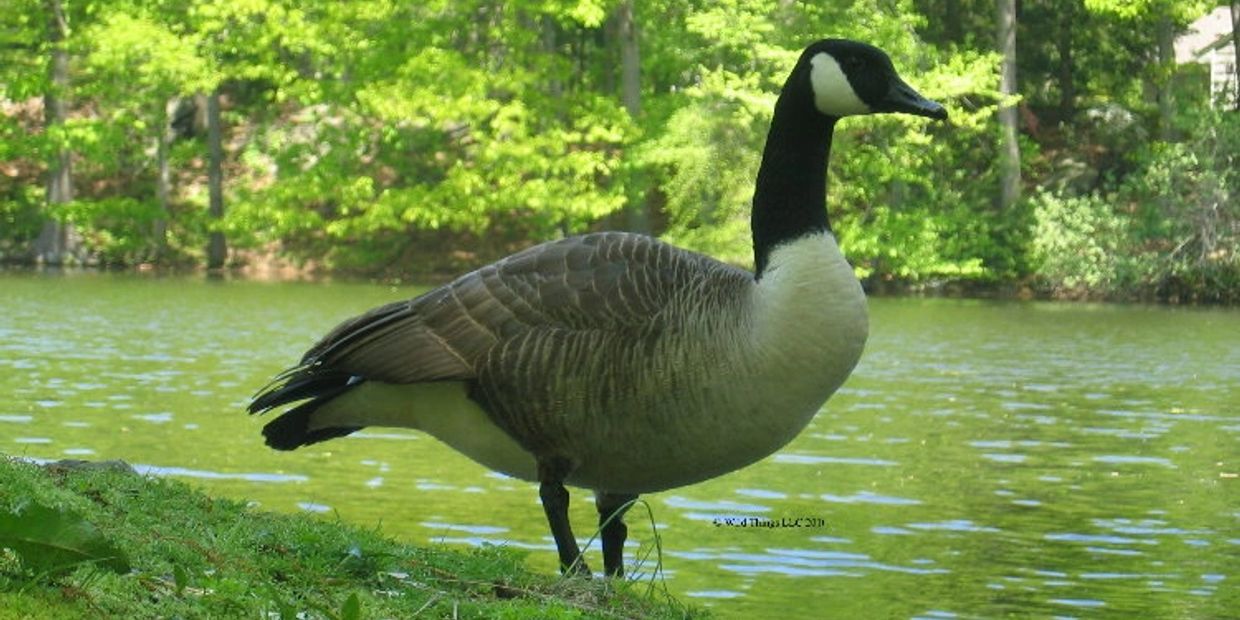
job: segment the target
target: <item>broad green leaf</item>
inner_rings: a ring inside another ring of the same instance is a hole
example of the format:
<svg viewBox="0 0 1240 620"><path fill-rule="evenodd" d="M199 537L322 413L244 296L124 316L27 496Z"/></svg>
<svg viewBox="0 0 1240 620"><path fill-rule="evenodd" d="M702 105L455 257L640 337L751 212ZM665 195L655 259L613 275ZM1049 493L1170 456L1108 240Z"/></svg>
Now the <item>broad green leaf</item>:
<svg viewBox="0 0 1240 620"><path fill-rule="evenodd" d="M360 601L356 592L353 592L345 601L341 609L340 616L341 620L358 620L362 617L361 612L361 606Z"/></svg>
<svg viewBox="0 0 1240 620"><path fill-rule="evenodd" d="M131 569L126 555L80 515L68 510L51 508L36 504L28 504L12 510L0 511L0 546L14 550L26 566L36 571L47 572L58 572L70 570L81 564L91 563L100 565L124 574Z"/></svg>
<svg viewBox="0 0 1240 620"><path fill-rule="evenodd" d="M173 567L174 582L177 595L180 596L184 591L188 584L188 575L184 568L178 564Z"/></svg>

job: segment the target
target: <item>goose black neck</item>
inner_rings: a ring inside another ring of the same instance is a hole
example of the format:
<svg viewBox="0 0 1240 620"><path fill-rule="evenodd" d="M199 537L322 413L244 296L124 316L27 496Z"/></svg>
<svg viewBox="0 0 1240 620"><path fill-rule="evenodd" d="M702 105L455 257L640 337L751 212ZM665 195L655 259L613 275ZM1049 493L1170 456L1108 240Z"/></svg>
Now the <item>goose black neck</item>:
<svg viewBox="0 0 1240 620"><path fill-rule="evenodd" d="M827 167L836 118L821 114L813 106L808 97L791 97L786 93L777 101L756 183L751 219L755 259L755 278L761 279L773 248L809 234L831 230L826 209Z"/></svg>

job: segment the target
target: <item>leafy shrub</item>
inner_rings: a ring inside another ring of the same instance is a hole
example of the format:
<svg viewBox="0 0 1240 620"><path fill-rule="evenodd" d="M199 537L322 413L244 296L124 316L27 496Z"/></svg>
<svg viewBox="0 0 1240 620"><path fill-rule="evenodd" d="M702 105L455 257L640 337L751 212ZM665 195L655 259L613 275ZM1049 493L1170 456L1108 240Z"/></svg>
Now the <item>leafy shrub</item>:
<svg viewBox="0 0 1240 620"><path fill-rule="evenodd" d="M1032 249L1039 277L1056 294L1089 294L1097 296L1154 297L1167 300L1226 302L1240 300L1240 173L1240 156L1234 146L1240 142L1240 115L1205 109L1185 119L1186 134L1182 143L1155 142L1128 155L1133 171L1103 190L1075 197L1063 191L1042 191L1033 199L1035 220Z"/></svg>
<svg viewBox="0 0 1240 620"><path fill-rule="evenodd" d="M1051 290L1059 294L1078 294L1089 291L1113 293L1120 285L1122 256L1130 247L1127 219L1115 213L1108 201L1097 195L1064 196L1042 190L1031 201L1034 206L1034 231L1031 249L1038 274Z"/></svg>
<svg viewBox="0 0 1240 620"><path fill-rule="evenodd" d="M52 206L51 215L61 221L74 224L81 233L83 244L89 253L98 256L103 263L131 263L142 259L152 246L151 231L155 221L161 215L157 203L122 196L101 198L93 200L77 200Z"/></svg>

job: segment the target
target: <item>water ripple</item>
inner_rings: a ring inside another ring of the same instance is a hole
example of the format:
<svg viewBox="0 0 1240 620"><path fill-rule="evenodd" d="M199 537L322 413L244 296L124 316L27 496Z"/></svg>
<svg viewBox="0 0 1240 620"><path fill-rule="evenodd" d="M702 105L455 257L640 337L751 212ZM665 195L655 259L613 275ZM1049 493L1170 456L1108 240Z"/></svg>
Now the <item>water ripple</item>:
<svg viewBox="0 0 1240 620"><path fill-rule="evenodd" d="M498 534L510 531L510 528L504 527L485 525L469 525L432 521L419 522L421 526L431 529L457 531L479 535Z"/></svg>
<svg viewBox="0 0 1240 620"><path fill-rule="evenodd" d="M1146 544L1150 545L1157 544L1157 541L1138 539L1128 537L1098 534L1088 534L1072 533L1068 533L1048 533L1043 535L1044 540L1087 543L1125 545L1140 544Z"/></svg>
<svg viewBox="0 0 1240 620"><path fill-rule="evenodd" d="M767 506L752 504L745 504L726 500L714 501L702 501L689 499L681 496L672 496L663 499L663 503L674 508L717 511L726 514L730 511L749 513L757 513L768 512L772 509Z"/></svg>
<svg viewBox="0 0 1240 620"><path fill-rule="evenodd" d="M803 464L841 464L892 467L899 465L899 463L891 460L860 457L840 457L781 453L774 456L772 460L778 463Z"/></svg>
<svg viewBox="0 0 1240 620"><path fill-rule="evenodd" d="M908 528L919 530L944 531L965 532L982 532L989 533L1000 532L1001 530L995 527L980 525L966 519L957 519L938 522L906 524Z"/></svg>
<svg viewBox="0 0 1240 620"><path fill-rule="evenodd" d="M1113 464L1151 464L1160 465L1171 468L1176 467L1172 461L1164 457L1155 457L1124 455L1100 455L1092 457L1092 461Z"/></svg>
<svg viewBox="0 0 1240 620"><path fill-rule="evenodd" d="M855 504L859 503L864 504L899 505L919 505L923 503L919 500L915 499L881 495L867 491L861 491L854 494L845 496L830 494L823 494L820 496L823 500L834 503Z"/></svg>
<svg viewBox="0 0 1240 620"><path fill-rule="evenodd" d="M1075 607L1094 608L1104 607L1107 604L1103 601L1095 599L1076 599L1054 598L1052 599L1048 599L1049 602L1057 604Z"/></svg>
<svg viewBox="0 0 1240 620"><path fill-rule="evenodd" d="M309 480L309 476L294 474L282 474L257 472L249 473L228 473L179 467L170 467L140 464L133 464L133 469L139 473L147 475L196 478L201 479L226 480L241 480L249 482L279 483L296 482L305 482Z"/></svg>
<svg viewBox="0 0 1240 620"><path fill-rule="evenodd" d="M697 590L684 592L685 596L693 598L726 599L736 598L744 596L743 593L730 590Z"/></svg>

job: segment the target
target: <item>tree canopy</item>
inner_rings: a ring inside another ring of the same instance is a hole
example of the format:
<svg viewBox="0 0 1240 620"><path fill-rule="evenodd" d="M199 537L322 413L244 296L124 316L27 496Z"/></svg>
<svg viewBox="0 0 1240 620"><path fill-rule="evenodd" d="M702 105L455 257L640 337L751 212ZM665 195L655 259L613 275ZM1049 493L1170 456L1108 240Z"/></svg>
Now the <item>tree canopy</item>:
<svg viewBox="0 0 1240 620"><path fill-rule="evenodd" d="M14 0L0 18L0 254L9 261L30 258L48 221L73 229L76 259L124 265L202 263L210 234L227 238L233 264L277 258L354 271L408 275L464 267L550 237L601 228L636 228L743 265L751 260L747 216L752 183L775 96L802 46L817 38L836 36L869 41L889 51L897 66L920 91L949 105L953 120L942 127L906 118L853 118L839 127L828 202L835 228L859 275L869 281L1018 283L1053 293L1240 299L1238 114L1210 102L1198 69L1173 70L1160 46L1216 3L1197 1L1025 0L1016 19L1016 97L1001 96L995 2L974 0L836 0L824 3L678 0L431 0L426 2L293 0ZM1000 199L1004 141L997 112L1002 104L1018 106L1022 199L1005 207ZM72 200L52 201L46 187L62 161L71 161ZM220 152L211 155L207 107L219 101ZM220 212L210 212L212 165L221 169ZM65 119L48 114L49 94L68 103ZM52 57L67 53L68 71L57 78ZM64 37L52 36L59 14Z"/></svg>

